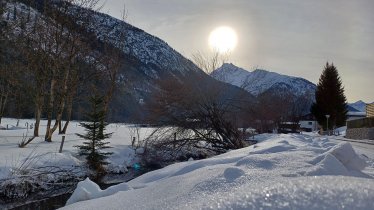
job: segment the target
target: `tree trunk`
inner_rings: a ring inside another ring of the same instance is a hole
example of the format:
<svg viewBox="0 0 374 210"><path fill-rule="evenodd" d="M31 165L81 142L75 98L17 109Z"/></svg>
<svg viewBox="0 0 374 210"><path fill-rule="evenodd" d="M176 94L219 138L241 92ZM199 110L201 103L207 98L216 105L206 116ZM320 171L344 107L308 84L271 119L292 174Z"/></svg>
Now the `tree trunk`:
<svg viewBox="0 0 374 210"><path fill-rule="evenodd" d="M38 137L39 135L39 130L41 118L42 110L42 103L38 103L42 101L39 101L36 106L35 115L35 122L34 133L34 137ZM37 100L41 100L39 99L41 98L37 99Z"/></svg>
<svg viewBox="0 0 374 210"><path fill-rule="evenodd" d="M73 96L75 91L72 91L72 93L68 95L67 100L67 108L66 113L67 117L66 122L61 132L60 130L61 135L62 134L66 134L67 128L71 119L73 104Z"/></svg>
<svg viewBox="0 0 374 210"><path fill-rule="evenodd" d="M108 91L107 91L106 95L104 99L104 111L107 115L109 108L109 104L113 95L116 85L115 80L112 80L111 84Z"/></svg>
<svg viewBox="0 0 374 210"><path fill-rule="evenodd" d="M1 94L0 96L0 111L2 108L3 101L3 97ZM2 120L3 115L1 111L0 112L0 125Z"/></svg>
<svg viewBox="0 0 374 210"><path fill-rule="evenodd" d="M61 96L58 110L56 115L56 119L55 123L53 127L50 131L48 139L50 139L52 138L52 134L56 131L58 127L59 127L61 131L61 123L63 113L65 106L65 101L66 101L68 85L67 85L69 77L70 71L71 70L67 69L66 70L63 82L63 88Z"/></svg>
<svg viewBox="0 0 374 210"><path fill-rule="evenodd" d="M51 130L52 118L53 112L54 98L54 94L56 82L56 80L54 77L51 81L49 96L49 101L47 107L47 124L45 137L45 141L50 142L52 141L51 134Z"/></svg>
<svg viewBox="0 0 374 210"><path fill-rule="evenodd" d="M59 131L59 134L62 134L62 119L61 122L60 122L58 127Z"/></svg>
<svg viewBox="0 0 374 210"><path fill-rule="evenodd" d="M3 118L5 108L7 101L9 92L8 91L4 91L4 92L0 97L0 123L1 125L2 116Z"/></svg>

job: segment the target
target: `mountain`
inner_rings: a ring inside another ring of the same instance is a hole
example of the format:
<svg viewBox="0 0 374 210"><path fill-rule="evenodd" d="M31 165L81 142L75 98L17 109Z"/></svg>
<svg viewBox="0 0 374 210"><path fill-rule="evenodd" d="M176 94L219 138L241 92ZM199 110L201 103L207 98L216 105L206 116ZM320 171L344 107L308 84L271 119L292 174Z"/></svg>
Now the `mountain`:
<svg viewBox="0 0 374 210"><path fill-rule="evenodd" d="M288 76L260 69L257 69L251 72L231 64L225 63L219 68L212 72L211 76L220 81L240 87L257 97L259 102L275 107L272 109L277 109L277 112L291 112L295 115L304 115L309 113L311 106L315 100L315 95L316 85L302 78ZM288 110L281 109L289 106Z"/></svg>
<svg viewBox="0 0 374 210"><path fill-rule="evenodd" d="M316 89L316 85L303 78L295 77L279 74L277 73L259 69L257 69L251 72L244 69L238 67L232 64L225 63L219 68L212 72L211 76L212 76L218 80L243 88L252 94L256 96L264 93L268 91L277 92L280 94L284 93L286 91L296 96L304 96L306 95L311 98L314 98L314 94Z"/></svg>
<svg viewBox="0 0 374 210"><path fill-rule="evenodd" d="M169 79L178 81L182 83L185 81L199 81L200 84L212 84L220 86L228 92L231 98L233 95L245 93L249 98L254 97L239 88L232 85L220 82L207 75L191 61L183 56L171 47L164 41L134 26L105 14L87 9L82 7L71 5L73 8L71 14L87 14L90 18L78 20L77 23L80 27L86 27L82 36L90 43L99 43L97 44L90 44L92 49L92 54L101 53L103 47L100 43L105 43L105 47L109 47L122 52L121 61L122 67L119 71L118 77L116 81L118 87L112 101L110 108L109 117L111 121L127 121L146 117L146 110L141 105L150 101L153 92L158 89L158 83ZM8 17L17 14L17 18L21 15L31 13L31 17L42 17L46 15L43 11L43 4L47 2L51 4L56 4L57 9L62 0L50 1L36 0L29 10L25 4L19 3L8 3L8 12L2 17ZM83 101L78 101L73 105L78 108L74 108L73 118L78 119L82 117L82 112L87 104ZM83 90L77 98L84 98L90 90ZM89 20L89 24L82 23ZM124 34L124 36L119 36L119 34Z"/></svg>
<svg viewBox="0 0 374 210"><path fill-rule="evenodd" d="M360 111L354 108L348 104L347 103L347 108L348 112L360 112Z"/></svg>
<svg viewBox="0 0 374 210"><path fill-rule="evenodd" d="M350 103L347 105L355 110L348 109L350 110L348 111L359 112L366 112L366 103L361 100L358 101L354 103Z"/></svg>
<svg viewBox="0 0 374 210"><path fill-rule="evenodd" d="M171 47L164 41L140 29L125 22L112 17L106 14L95 12L93 24L88 28L100 40L110 43L113 47L118 48L124 53L124 60L128 65L121 69L119 77L124 78L124 86L131 84L132 91L128 96L134 98L135 104L132 105L132 108L124 107L128 102L123 101L115 105L113 109L117 109L122 106L122 111L128 112L133 109L137 109L136 115L143 115L147 112L137 102L142 101L149 103L152 99L152 92L158 89L158 83L170 79L179 81L182 83L189 81L194 81L197 85L202 87L208 84L225 90L222 96L222 100L240 98L246 98L252 101L254 97L236 86L218 81L212 78L195 65L193 62L183 56ZM122 32L125 32L125 39L122 41L118 35ZM126 42L122 46L121 42ZM117 97L115 100L122 99Z"/></svg>

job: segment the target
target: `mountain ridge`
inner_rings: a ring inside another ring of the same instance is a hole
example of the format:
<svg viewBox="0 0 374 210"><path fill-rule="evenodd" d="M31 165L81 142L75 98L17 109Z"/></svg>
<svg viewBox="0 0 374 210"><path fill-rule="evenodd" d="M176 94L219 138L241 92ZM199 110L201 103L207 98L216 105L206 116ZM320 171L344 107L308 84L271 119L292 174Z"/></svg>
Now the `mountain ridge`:
<svg viewBox="0 0 374 210"><path fill-rule="evenodd" d="M271 89L282 89L286 86L291 89L292 93L297 96L310 95L310 97L314 97L314 94L316 89L316 85L309 81L303 78L285 75L261 69L256 69L251 72L244 69L236 66L231 63L229 64L225 63L219 68L212 72L211 76L223 82L229 83L236 86L243 88L252 94L257 96Z"/></svg>
<svg viewBox="0 0 374 210"><path fill-rule="evenodd" d="M348 105L354 109L356 110L352 110L350 111L357 112L366 112L366 107L367 103L363 102L365 101L360 100L358 101L357 101L353 103L348 103Z"/></svg>

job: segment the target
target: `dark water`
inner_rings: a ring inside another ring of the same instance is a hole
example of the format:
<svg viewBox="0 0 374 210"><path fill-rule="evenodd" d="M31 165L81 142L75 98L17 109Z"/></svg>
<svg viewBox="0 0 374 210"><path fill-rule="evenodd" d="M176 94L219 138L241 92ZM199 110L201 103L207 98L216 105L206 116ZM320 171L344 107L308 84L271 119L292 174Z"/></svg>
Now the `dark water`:
<svg viewBox="0 0 374 210"><path fill-rule="evenodd" d="M18 204L9 204L17 207L7 207L5 208L0 205L0 209L19 210L54 210L62 207L65 206L66 202L70 197L73 193L65 193L61 194L41 199L36 199L26 203L17 205ZM106 183L99 184L100 188L104 190L105 189L111 186L125 182L129 181L144 173L142 173L142 172L130 170L128 173L120 175L112 175L106 179Z"/></svg>
<svg viewBox="0 0 374 210"><path fill-rule="evenodd" d="M33 201L30 203L29 203L16 207L10 209L14 210L55 210L55 209L63 207L71 195L71 193L69 193L65 194L59 195L44 199L35 201Z"/></svg>
<svg viewBox="0 0 374 210"><path fill-rule="evenodd" d="M66 193L58 195L57 195L42 199L38 200L31 201L24 204L22 204L16 207L7 208L7 209L12 210L54 210L65 206L66 202L70 197L73 193ZM111 183L109 184L100 184L100 189L105 189L109 187L120 183Z"/></svg>

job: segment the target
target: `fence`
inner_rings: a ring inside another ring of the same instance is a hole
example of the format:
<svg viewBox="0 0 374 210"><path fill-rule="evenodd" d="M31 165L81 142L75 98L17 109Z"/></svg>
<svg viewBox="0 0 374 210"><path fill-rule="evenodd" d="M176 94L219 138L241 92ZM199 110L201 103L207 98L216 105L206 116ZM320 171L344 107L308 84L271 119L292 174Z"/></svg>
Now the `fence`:
<svg viewBox="0 0 374 210"><path fill-rule="evenodd" d="M347 129L360 128L373 128L374 126L374 117L371 117L367 118L359 119L355 120L349 121L347 123Z"/></svg>

